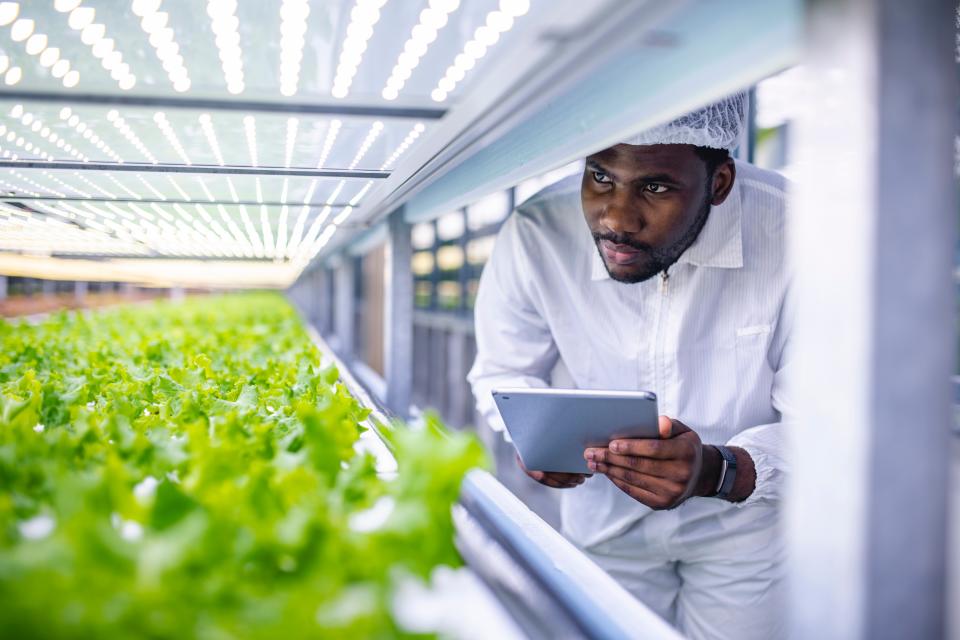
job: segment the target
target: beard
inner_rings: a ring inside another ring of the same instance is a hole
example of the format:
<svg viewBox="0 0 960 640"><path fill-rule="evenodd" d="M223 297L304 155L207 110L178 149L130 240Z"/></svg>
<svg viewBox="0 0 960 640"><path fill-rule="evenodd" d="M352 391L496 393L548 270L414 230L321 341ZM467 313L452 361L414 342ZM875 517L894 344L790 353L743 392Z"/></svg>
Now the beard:
<svg viewBox="0 0 960 640"><path fill-rule="evenodd" d="M655 248L648 244L632 241L627 235L608 233L604 234L592 233L597 250L610 277L617 282L632 284L642 282L668 269L697 238L704 227L711 209L711 194L707 193L700 206L694 220L684 231L679 239L666 248ZM618 244L626 245L641 252L637 262L631 266L632 270L627 273L614 273L607 262L600 244L603 239Z"/></svg>

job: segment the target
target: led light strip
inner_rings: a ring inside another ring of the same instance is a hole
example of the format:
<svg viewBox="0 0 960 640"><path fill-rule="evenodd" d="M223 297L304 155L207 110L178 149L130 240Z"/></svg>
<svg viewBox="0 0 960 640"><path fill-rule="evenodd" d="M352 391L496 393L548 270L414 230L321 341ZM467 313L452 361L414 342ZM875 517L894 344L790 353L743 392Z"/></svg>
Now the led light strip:
<svg viewBox="0 0 960 640"><path fill-rule="evenodd" d="M58 184L61 186L70 190L82 197L89 198L93 197L90 193L86 192L71 184L66 183L47 171L43 171L41 174L49 180Z"/></svg>
<svg viewBox="0 0 960 640"><path fill-rule="evenodd" d="M181 197L185 200L190 200L191 198L180 186L174 179L173 177L168 175L167 178L168 180Z"/></svg>
<svg viewBox="0 0 960 640"><path fill-rule="evenodd" d="M136 77L131 71L128 63L123 62L123 56L121 52L116 50L114 40L106 37L106 30L103 24L95 23L96 12L94 8L81 6L83 1L71 0L59 0L54 3L57 10L64 13L69 11L68 24L73 30L80 31L82 42L90 48L95 58L99 59L103 67L122 90L130 90L136 85ZM74 86L79 80L79 73L74 70L65 75L63 80L64 86Z"/></svg>
<svg viewBox="0 0 960 640"><path fill-rule="evenodd" d="M374 141L380 134L384 126L381 121L375 121L372 126L353 160L349 166L349 170L353 170L356 167L367 152Z"/></svg>
<svg viewBox="0 0 960 640"><path fill-rule="evenodd" d="M37 155L46 160L52 160L53 156L44 150L37 144L29 141L26 136L37 135L49 141L51 133L48 127L43 126L42 122L30 113L23 113L22 108L18 111L18 104L11 113L20 113L19 120L27 129L26 134L21 134L12 127L0 124L0 135L6 135L7 141L18 147L23 148L26 153ZM87 157L74 150L74 156L82 160Z"/></svg>
<svg viewBox="0 0 960 640"><path fill-rule="evenodd" d="M60 119L66 121L68 125L72 126L81 137L102 151L115 162L123 163L124 161L106 142L99 137L91 127L82 121L78 114L73 113L70 107L63 107L59 114Z"/></svg>
<svg viewBox="0 0 960 640"><path fill-rule="evenodd" d="M310 12L308 0L283 0L280 12L281 20L280 91L282 95L289 97L297 93L307 25L307 18Z"/></svg>
<svg viewBox="0 0 960 640"><path fill-rule="evenodd" d="M79 172L74 171L73 174L74 176L92 188L100 192L107 197L111 199L116 199L116 196L102 187L94 183L88 179Z"/></svg>
<svg viewBox="0 0 960 640"><path fill-rule="evenodd" d="M30 185L35 188L43 190L52 195L60 197L66 197L65 194L47 186L41 184L20 173L15 169L10 168L9 173L11 175L25 183Z"/></svg>
<svg viewBox="0 0 960 640"><path fill-rule="evenodd" d="M322 149L320 157L317 163L317 169L323 168L341 128L342 124L340 120L335 119L330 122Z"/></svg>
<svg viewBox="0 0 960 640"><path fill-rule="evenodd" d="M393 165L397 160L421 134L425 130L425 126L421 123L416 123L399 146L393 153L384 163L381 167L382 171Z"/></svg>
<svg viewBox="0 0 960 640"><path fill-rule="evenodd" d="M69 61L61 60L59 48L49 46L48 38L45 34L35 33L35 24L33 20L26 18L19 18L19 2L1 2L0 7L0 26L11 26L11 38L16 42L23 42L26 51L29 55L37 57L42 67L56 69L55 77L61 79L63 85L69 88L75 86L80 81L79 72L71 70ZM9 57L5 55L0 55L0 72L3 76L5 84L9 86L17 84L22 78L23 72L19 66L11 66Z"/></svg>
<svg viewBox="0 0 960 640"><path fill-rule="evenodd" d="M155 112L153 120L160 128L167 140L175 150L183 162L188 165L192 164L177 136L163 112Z"/></svg>
<svg viewBox="0 0 960 640"><path fill-rule="evenodd" d="M373 27L380 18L380 10L387 0L357 0L351 12L351 21L346 30L347 36L342 44L335 77L331 91L331 95L336 98L345 98L348 94L354 77L361 62L369 41L373 34Z"/></svg>
<svg viewBox="0 0 960 640"><path fill-rule="evenodd" d="M437 102L443 102L465 76L486 53L489 48L498 42L500 35L513 27L515 19L525 15L530 9L530 0L500 0L499 11L493 11L488 14L485 25L477 28L474 34L474 38L465 44L462 53L457 55L452 65L448 68L445 76L439 80L436 87L431 93L431 98Z"/></svg>
<svg viewBox="0 0 960 640"><path fill-rule="evenodd" d="M303 204L291 234L290 244L296 247L302 239L302 233L305 222L310 210L310 204L317 185L317 180L313 179L310 184L303 200Z"/></svg>
<svg viewBox="0 0 960 640"><path fill-rule="evenodd" d="M448 22L448 16L459 7L460 0L431 0L430 6L421 12L418 24L413 27L410 37L406 42L402 53L400 54L381 94L385 100L395 100L428 49L430 44L436 40L439 32Z"/></svg>
<svg viewBox="0 0 960 640"><path fill-rule="evenodd" d="M224 159L213 128L212 119L209 114L205 113L200 115L198 119L204 134L213 152L218 164L221 166L225 165Z"/></svg>
<svg viewBox="0 0 960 640"><path fill-rule="evenodd" d="M130 144L134 147L152 164L158 164L158 160L149 150L139 137L133 131L116 109L113 109L107 112L107 120L117 129L121 132Z"/></svg>
<svg viewBox="0 0 960 640"><path fill-rule="evenodd" d="M153 47L159 60L175 91L184 92L190 88L191 82L173 30L169 25L169 13L159 11L162 0L133 0L131 7L134 14L141 18L141 27L148 37L150 43Z"/></svg>
<svg viewBox="0 0 960 640"><path fill-rule="evenodd" d="M247 144L251 160L251 165L255 167L258 166L257 148L256 139L256 122L255 117L251 115L248 115L243 118L243 121Z"/></svg>
<svg viewBox="0 0 960 640"><path fill-rule="evenodd" d="M52 144L70 154L81 161L86 161L90 159L81 153L59 136L48 128L41 126L39 134ZM18 104L11 109L8 115L13 118L23 120L28 119L28 124L32 124L34 120L34 115L25 113L22 105ZM6 134L6 140L24 148L25 142L22 137L18 139L18 134L11 129L4 128L0 136ZM53 159L48 154L48 159Z"/></svg>
<svg viewBox="0 0 960 640"><path fill-rule="evenodd" d="M215 41L217 45L228 92L232 94L238 94L243 92L245 88L243 72L242 53L240 48L239 21L235 14L237 6L236 0L208 0L207 7L207 12L212 21L211 26L216 37Z"/></svg>

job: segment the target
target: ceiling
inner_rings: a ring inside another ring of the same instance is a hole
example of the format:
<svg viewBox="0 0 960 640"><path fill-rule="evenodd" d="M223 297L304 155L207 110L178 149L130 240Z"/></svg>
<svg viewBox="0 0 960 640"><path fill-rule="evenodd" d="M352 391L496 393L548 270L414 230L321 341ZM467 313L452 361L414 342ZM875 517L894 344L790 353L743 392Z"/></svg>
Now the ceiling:
<svg viewBox="0 0 960 640"><path fill-rule="evenodd" d="M106 280L128 278L130 261L149 259L142 268L171 272L176 260L246 262L241 278L261 264L269 284L285 287L319 253L338 228L350 228L352 214L369 192L403 166L451 113L464 105L493 60L500 62L550 8L544 0L285 0L281 2L219 0L54 0L0 3L0 253L41 258L95 259ZM122 260L126 270L110 269Z"/></svg>

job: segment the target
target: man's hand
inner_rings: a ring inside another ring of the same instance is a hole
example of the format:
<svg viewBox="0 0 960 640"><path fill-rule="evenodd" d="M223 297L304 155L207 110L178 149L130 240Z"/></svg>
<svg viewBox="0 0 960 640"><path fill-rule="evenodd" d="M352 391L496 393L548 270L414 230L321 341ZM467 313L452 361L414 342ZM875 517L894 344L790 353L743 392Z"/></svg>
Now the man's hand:
<svg viewBox="0 0 960 640"><path fill-rule="evenodd" d="M518 455L516 459L519 466L530 478L546 486L560 489L577 487L584 482L586 478L593 474L584 474L553 472L535 471L527 470Z"/></svg>
<svg viewBox="0 0 960 640"><path fill-rule="evenodd" d="M590 469L604 474L619 488L632 497L655 510L674 508L693 495L706 496L714 494L720 471L721 457L715 448L703 445L698 434L682 423L664 416L659 416L660 439L624 439L611 441L606 448L589 448L583 453ZM749 473L753 473L751 460Z"/></svg>

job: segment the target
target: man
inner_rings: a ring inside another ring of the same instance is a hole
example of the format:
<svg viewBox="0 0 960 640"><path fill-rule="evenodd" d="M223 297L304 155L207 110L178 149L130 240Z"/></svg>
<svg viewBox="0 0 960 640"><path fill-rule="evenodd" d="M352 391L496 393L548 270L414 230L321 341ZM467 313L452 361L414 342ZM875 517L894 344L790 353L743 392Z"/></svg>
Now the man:
<svg viewBox="0 0 960 640"><path fill-rule="evenodd" d="M778 528L779 498L786 468L782 451L786 349L791 323L785 307L788 278L784 254L784 179L729 157L743 134L744 95L736 95L588 157L582 178L569 179L547 188L517 208L503 226L482 277L476 305L477 358L468 377L481 412L494 429L504 428L489 392L499 386L547 387L560 360L579 389L654 390L661 411L659 440L623 440L584 452L592 477L527 470L528 475L547 486L567 490L561 497L562 531L642 601L691 637L774 638L784 634L782 546Z"/></svg>

